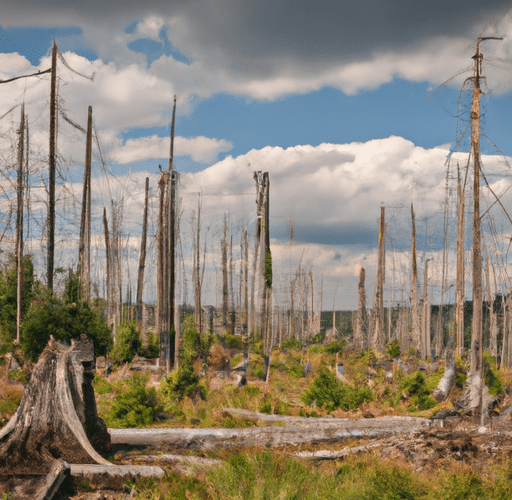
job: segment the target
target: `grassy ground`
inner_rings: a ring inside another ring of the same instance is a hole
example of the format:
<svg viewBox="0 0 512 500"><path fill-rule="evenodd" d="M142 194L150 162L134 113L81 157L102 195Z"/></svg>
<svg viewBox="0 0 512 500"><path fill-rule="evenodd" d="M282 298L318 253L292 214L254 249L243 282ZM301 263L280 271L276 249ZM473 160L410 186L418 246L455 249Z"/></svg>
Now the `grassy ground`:
<svg viewBox="0 0 512 500"><path fill-rule="evenodd" d="M444 463L440 469L416 471L409 464L385 460L373 453L349 457L342 461L333 461L316 463L298 460L276 451L267 450L257 453L225 453L221 455L224 465L184 477L179 474L168 471L162 480L138 481L132 493L136 499L144 500L185 499L223 499L256 500L315 499L376 500L409 499L437 500L508 499L512 494L512 469L510 464L495 464L484 474L475 473L464 466L454 463Z"/></svg>

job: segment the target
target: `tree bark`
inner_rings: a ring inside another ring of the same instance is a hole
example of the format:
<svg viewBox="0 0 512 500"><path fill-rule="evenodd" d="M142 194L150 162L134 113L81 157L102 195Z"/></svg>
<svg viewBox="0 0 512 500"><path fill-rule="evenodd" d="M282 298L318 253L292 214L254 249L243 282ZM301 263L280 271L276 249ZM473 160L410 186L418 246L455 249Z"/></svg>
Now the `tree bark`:
<svg viewBox="0 0 512 500"><path fill-rule="evenodd" d="M48 471L57 458L71 463L82 463L111 465L99 454L108 452L110 448L110 437L104 422L98 417L92 384L93 375L89 370L94 361L93 342L83 335L79 341L72 341L71 347L66 347L52 338L43 352L32 373L17 411L5 428L0 431L0 473L20 474L27 473L43 473Z"/></svg>

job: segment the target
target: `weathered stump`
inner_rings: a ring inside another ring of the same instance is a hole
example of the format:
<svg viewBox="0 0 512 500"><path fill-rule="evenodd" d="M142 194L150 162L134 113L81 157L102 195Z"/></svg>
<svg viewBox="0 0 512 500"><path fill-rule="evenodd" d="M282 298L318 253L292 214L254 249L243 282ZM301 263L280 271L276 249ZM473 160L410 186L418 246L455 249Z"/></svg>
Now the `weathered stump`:
<svg viewBox="0 0 512 500"><path fill-rule="evenodd" d="M92 384L93 375L91 371L94 360L93 342L83 334L79 341L72 341L71 347L66 346L51 338L33 370L17 411L6 426L0 432L0 476L31 474L48 474L56 459L70 463L95 464L110 465L100 454L110 450L110 436L103 421L98 417Z"/></svg>

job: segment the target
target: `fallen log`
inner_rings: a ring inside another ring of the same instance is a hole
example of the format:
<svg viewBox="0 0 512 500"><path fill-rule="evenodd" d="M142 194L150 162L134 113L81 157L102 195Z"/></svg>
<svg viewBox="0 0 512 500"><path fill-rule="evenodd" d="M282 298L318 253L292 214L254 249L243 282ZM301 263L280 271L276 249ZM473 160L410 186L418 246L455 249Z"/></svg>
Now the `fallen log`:
<svg viewBox="0 0 512 500"><path fill-rule="evenodd" d="M51 338L33 370L16 413L0 432L0 476L23 474L48 474L56 459L72 463L81 463L111 465L99 454L110 450L110 437L103 421L98 417L92 384L92 366L94 359L93 342L83 335L79 341L72 341L72 346L66 346Z"/></svg>
<svg viewBox="0 0 512 500"><path fill-rule="evenodd" d="M287 423L283 426L274 426L243 428L173 428L143 429L109 429L112 445L149 446L159 449L182 449L209 450L217 448L293 445L299 446L306 443L335 442L353 438L374 438L413 433L430 428L435 424L429 419L417 417L382 417L371 419L303 419L299 417L291 417L273 416ZM304 420L308 421L306 426Z"/></svg>

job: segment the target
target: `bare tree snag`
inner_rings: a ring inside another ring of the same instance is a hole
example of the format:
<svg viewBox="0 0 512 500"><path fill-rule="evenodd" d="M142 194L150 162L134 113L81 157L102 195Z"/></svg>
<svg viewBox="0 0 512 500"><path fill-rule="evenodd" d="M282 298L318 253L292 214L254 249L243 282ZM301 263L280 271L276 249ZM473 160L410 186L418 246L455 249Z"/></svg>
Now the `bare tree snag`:
<svg viewBox="0 0 512 500"><path fill-rule="evenodd" d="M57 69L57 45L54 39L52 53L51 80L50 107L50 120L49 143L49 175L48 188L49 192L48 211L47 217L48 221L47 265L47 288L53 292L54 253L55 233L55 186L56 164L56 149L57 117L56 77Z"/></svg>
<svg viewBox="0 0 512 500"><path fill-rule="evenodd" d="M201 277L200 243L201 223L201 198L199 194L198 200L197 221L194 242L194 271L193 269L194 277L194 322L199 333L202 333L202 317L201 294L201 286L202 282Z"/></svg>
<svg viewBox="0 0 512 500"><path fill-rule="evenodd" d="M485 401L488 391L484 382L483 367L482 300L483 291L482 274L482 248L480 202L480 176L481 172L480 161L480 99L482 94L480 85L481 75L481 67L483 56L480 50L480 42L487 39L497 39L494 37L478 37L476 53L473 57L474 61L473 90L472 104L470 113L472 122L471 133L471 149L473 156L473 197L474 201L473 222L473 250L472 261L473 309L471 347L471 361L470 372L467 379L465 391L456 403L465 413L475 416L480 415L483 421L486 412Z"/></svg>
<svg viewBox="0 0 512 500"><path fill-rule="evenodd" d="M143 223L141 239L141 245L138 270L137 293L137 320L142 326L143 289L144 281L144 276L146 253L147 234L148 222L148 212L149 190L149 177L146 177L145 184L144 212L143 215ZM147 338L144 343L147 348Z"/></svg>
<svg viewBox="0 0 512 500"><path fill-rule="evenodd" d="M377 276L375 288L374 302L372 312L372 330L371 347L379 351L383 351L385 342L384 319L384 310L383 295L385 276L385 207L381 207L381 213L379 227L378 266L377 271Z"/></svg>
<svg viewBox="0 0 512 500"><path fill-rule="evenodd" d="M89 282L90 278L89 274L90 256L90 200L91 178L92 137L92 106L88 107L88 116L84 173L80 232L78 265L79 269L79 276L81 288L81 296L82 300L89 300Z"/></svg>
<svg viewBox="0 0 512 500"><path fill-rule="evenodd" d="M486 243L485 248L486 267L485 274L487 306L489 310L489 351L492 356L497 357L497 332L498 334L497 316L494 307L495 289L492 285L490 269L490 260L489 255L488 246Z"/></svg>
<svg viewBox="0 0 512 500"><path fill-rule="evenodd" d="M423 359L427 356L423 346L419 315L419 309L417 291L417 267L416 244L416 229L414 208L412 202L411 204L412 242L411 248L412 260L412 283L411 287L412 291L411 304L413 323L413 344Z"/></svg>
<svg viewBox="0 0 512 500"><path fill-rule="evenodd" d="M18 149L17 193L17 209L16 232L16 268L17 276L16 299L17 306L16 313L16 341L19 345L20 339L20 332L22 317L22 302L23 272L23 196L24 164L25 126L25 121L24 102L21 107L21 113L20 126L18 132L19 136Z"/></svg>
<svg viewBox="0 0 512 500"><path fill-rule="evenodd" d="M227 316L228 314L228 303L229 299L228 284L227 251L227 218L225 213L224 215L224 227L223 236L221 242L221 250L222 254L221 258L222 270L222 307L223 329L227 332L228 320Z"/></svg>
<svg viewBox="0 0 512 500"><path fill-rule="evenodd" d="M456 353L462 357L464 354L464 269L464 219L465 197L465 190L461 180L459 164L458 166L458 186L457 195L458 207L457 230L457 271L456 294Z"/></svg>
<svg viewBox="0 0 512 500"><path fill-rule="evenodd" d="M433 391L432 396L439 402L447 400L452 389L455 385L456 379L456 371L454 354L452 349L448 349L447 352L445 370L444 374L439 383L436 389Z"/></svg>
<svg viewBox="0 0 512 500"><path fill-rule="evenodd" d="M99 454L110 450L110 436L104 423L97 415L92 379L93 375L89 370L94 360L93 342L83 335L80 340L72 341L71 347L66 346L51 338L31 374L31 378L25 389L18 409L5 428L0 431L0 475L9 474L47 473L56 459L72 463L80 463L112 465Z"/></svg>
<svg viewBox="0 0 512 500"><path fill-rule="evenodd" d="M425 348L425 352L427 357L431 355L431 312L428 289L429 274L428 271L429 268L428 263L431 259L426 259L425 263L424 280L424 298L423 305L424 309L423 320L423 340Z"/></svg>
<svg viewBox="0 0 512 500"><path fill-rule="evenodd" d="M105 243L106 259L106 276L107 298L107 313L108 323L112 325L113 317L113 312L112 277L112 263L111 256L110 239L107 216L106 207L103 207L103 222Z"/></svg>
<svg viewBox="0 0 512 500"><path fill-rule="evenodd" d="M365 269L361 266L359 270L358 299L358 306L356 320L356 325L354 335L354 347L357 352L361 351L365 348L366 328L366 304L365 281Z"/></svg>
<svg viewBox="0 0 512 500"><path fill-rule="evenodd" d="M244 236L244 266L243 277L244 275L243 284L243 312L244 310L243 319L243 324L242 329L243 333L247 333L248 329L248 314L249 310L248 289L248 282L249 278L248 274L249 266L249 254L248 233L245 229Z"/></svg>

